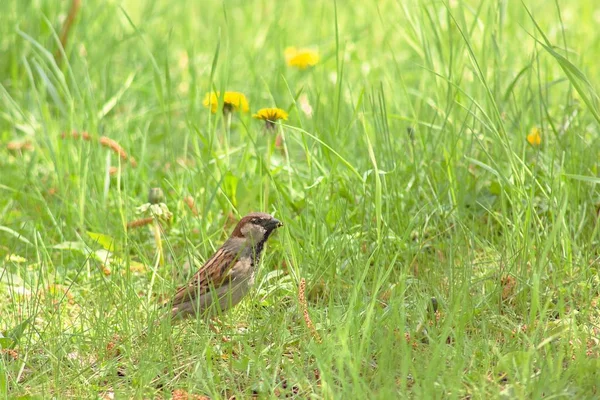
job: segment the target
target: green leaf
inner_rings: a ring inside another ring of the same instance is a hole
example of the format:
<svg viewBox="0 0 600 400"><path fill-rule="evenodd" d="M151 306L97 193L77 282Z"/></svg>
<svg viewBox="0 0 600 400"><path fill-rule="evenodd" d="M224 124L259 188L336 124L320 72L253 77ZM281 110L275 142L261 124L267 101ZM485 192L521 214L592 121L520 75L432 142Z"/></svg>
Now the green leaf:
<svg viewBox="0 0 600 400"><path fill-rule="evenodd" d="M52 247L52 248L60 250L65 250L74 251L83 254L87 256L91 253L91 251L87 246L85 243L81 242L70 241L66 241L53 246Z"/></svg>
<svg viewBox="0 0 600 400"><path fill-rule="evenodd" d="M223 183L223 188L225 193L231 201L234 207L237 207L237 200L236 198L239 179L230 172L227 172L224 178Z"/></svg>
<svg viewBox="0 0 600 400"><path fill-rule="evenodd" d="M8 392L7 377L5 373L1 370L0 371L0 394L4 394L6 396Z"/></svg>
<svg viewBox="0 0 600 400"><path fill-rule="evenodd" d="M587 78L584 73L566 58L555 50L553 45L540 27L527 7L525 5L525 9L534 24L536 29L543 39L543 42L532 36L534 40L540 44L558 63L561 68L592 114L596 121L600 123L600 111L598 108L598 103L599 97L592 84Z"/></svg>
<svg viewBox="0 0 600 400"><path fill-rule="evenodd" d="M10 349L14 347L14 340L8 337L3 337L2 333L0 333L0 349Z"/></svg>
<svg viewBox="0 0 600 400"><path fill-rule="evenodd" d="M89 232L86 232L89 237L106 250L111 252L115 251L114 247L115 239L112 237L101 233L97 233L91 232L87 231Z"/></svg>
<svg viewBox="0 0 600 400"><path fill-rule="evenodd" d="M124 94L129 88L133 82L134 79L137 72L131 72L122 86L115 95L108 100L102 107L98 113L96 118L101 119L107 115L117 104Z"/></svg>
<svg viewBox="0 0 600 400"><path fill-rule="evenodd" d="M0 226L0 231L4 231L13 236L19 240L29 245L33 244L25 237L19 233L9 228L4 226Z"/></svg>
<svg viewBox="0 0 600 400"><path fill-rule="evenodd" d="M500 357L496 369L498 374L506 373L513 379L519 379L529 375L532 359L532 351L514 351L505 354Z"/></svg>
<svg viewBox="0 0 600 400"><path fill-rule="evenodd" d="M23 335L27 327L30 323L33 317L30 317L10 330L0 333L0 347L3 349L11 349L15 347L18 343Z"/></svg>
<svg viewBox="0 0 600 400"><path fill-rule="evenodd" d="M600 184L600 178L598 177L588 176L573 174L562 174L566 177L572 179L595 184Z"/></svg>
<svg viewBox="0 0 600 400"><path fill-rule="evenodd" d="M502 190L501 184L496 180L495 180L491 182L489 188L490 193L491 193L495 195L500 195Z"/></svg>

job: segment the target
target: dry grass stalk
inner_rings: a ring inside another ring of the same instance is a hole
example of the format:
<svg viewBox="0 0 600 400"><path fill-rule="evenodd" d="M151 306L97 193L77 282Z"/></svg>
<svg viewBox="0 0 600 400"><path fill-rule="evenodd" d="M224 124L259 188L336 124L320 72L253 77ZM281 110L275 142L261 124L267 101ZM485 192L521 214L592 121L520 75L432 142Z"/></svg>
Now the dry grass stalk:
<svg viewBox="0 0 600 400"><path fill-rule="evenodd" d="M126 161L128 160L133 167L137 167L137 162L133 157L129 157L127 153L119 143L112 139L106 136L102 136L99 140L100 144L104 147L108 148L118 155L121 159Z"/></svg>
<svg viewBox="0 0 600 400"><path fill-rule="evenodd" d="M184 202L188 207L191 211L193 215L197 217L199 214L197 209L195 205L195 202L192 196L186 196L183 200Z"/></svg>
<svg viewBox="0 0 600 400"><path fill-rule="evenodd" d="M129 156L123 147L116 141L106 136L101 136L99 140L100 145L108 148L118 155L122 160L129 162L132 167L137 167L137 162L133 156ZM85 141L91 141L95 139L86 131L80 132L73 130L70 134L64 131L61 135L61 139L67 139L71 138L75 140L81 139Z"/></svg>
<svg viewBox="0 0 600 400"><path fill-rule="evenodd" d="M318 343L322 343L322 340L315 327L312 321L308 312L308 308L306 299L305 295L306 285L306 280L303 278L301 278L299 288L299 299L300 305L302 309L304 320L307 326L313 337Z"/></svg>
<svg viewBox="0 0 600 400"><path fill-rule="evenodd" d="M154 219L153 217L148 217L146 218L142 218L128 223L127 226L128 229L133 229L153 223Z"/></svg>
<svg viewBox="0 0 600 400"><path fill-rule="evenodd" d="M34 148L31 142L27 141L12 141L8 143L7 142L6 148L8 151L15 152L29 151L33 151Z"/></svg>
<svg viewBox="0 0 600 400"><path fill-rule="evenodd" d="M64 22L61 32L60 37L60 41L63 52L66 48L66 47L70 31L72 27L81 5L81 0L72 0L69 12ZM61 61L62 53L59 48L55 54L55 59L58 64Z"/></svg>
<svg viewBox="0 0 600 400"><path fill-rule="evenodd" d="M100 144L104 147L108 148L120 156L122 160L127 160L128 156L126 151L119 145L119 143L112 139L106 136L102 136L99 140Z"/></svg>
<svg viewBox="0 0 600 400"><path fill-rule="evenodd" d="M75 130L73 130L70 136L74 139L76 140L81 138L82 139L86 141L91 141L92 139L91 135L87 132L85 131L81 132L81 133ZM67 139L69 135L65 132L64 131L61 135L62 140L63 139Z"/></svg>

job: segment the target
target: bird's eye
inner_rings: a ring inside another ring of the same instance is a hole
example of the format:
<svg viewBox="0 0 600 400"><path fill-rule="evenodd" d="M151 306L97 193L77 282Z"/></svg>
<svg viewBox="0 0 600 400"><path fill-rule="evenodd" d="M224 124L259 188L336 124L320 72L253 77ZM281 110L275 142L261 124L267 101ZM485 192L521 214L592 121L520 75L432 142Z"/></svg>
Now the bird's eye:
<svg viewBox="0 0 600 400"><path fill-rule="evenodd" d="M254 224L258 222L258 218L254 218L251 220L251 224L252 223Z"/></svg>

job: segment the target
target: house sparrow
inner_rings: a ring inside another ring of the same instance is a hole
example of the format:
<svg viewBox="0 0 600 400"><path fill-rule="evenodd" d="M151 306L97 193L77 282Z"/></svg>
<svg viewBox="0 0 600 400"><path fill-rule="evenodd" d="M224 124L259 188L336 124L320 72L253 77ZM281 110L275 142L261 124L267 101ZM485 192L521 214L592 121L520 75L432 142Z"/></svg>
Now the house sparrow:
<svg viewBox="0 0 600 400"><path fill-rule="evenodd" d="M282 226L280 221L267 213L249 213L238 222L230 237L202 267L194 275L187 284L179 288L171 301L165 305L172 306L171 317L185 317L212 312L224 311L238 304L247 293L254 280L255 274L264 245L274 230Z"/></svg>

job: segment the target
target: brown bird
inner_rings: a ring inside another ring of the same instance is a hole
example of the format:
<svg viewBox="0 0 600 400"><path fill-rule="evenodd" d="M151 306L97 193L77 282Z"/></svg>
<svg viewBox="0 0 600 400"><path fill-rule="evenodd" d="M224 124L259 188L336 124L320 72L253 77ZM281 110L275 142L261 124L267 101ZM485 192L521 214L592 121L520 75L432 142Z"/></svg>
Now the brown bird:
<svg viewBox="0 0 600 400"><path fill-rule="evenodd" d="M179 288L171 301L166 304L172 307L171 317L184 317L222 312L238 304L247 293L254 282L255 273L258 266L264 245L274 230L283 225L279 220L268 214L256 212L247 215L238 222L230 237L203 266L195 274L186 285Z"/></svg>

